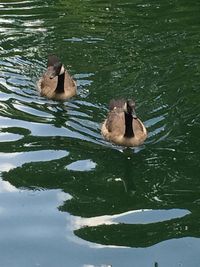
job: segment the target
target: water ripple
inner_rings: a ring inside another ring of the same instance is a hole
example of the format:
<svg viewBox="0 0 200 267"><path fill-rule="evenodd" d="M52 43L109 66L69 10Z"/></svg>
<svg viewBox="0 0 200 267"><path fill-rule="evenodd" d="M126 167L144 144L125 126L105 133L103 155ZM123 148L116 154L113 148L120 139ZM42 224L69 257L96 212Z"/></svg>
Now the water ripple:
<svg viewBox="0 0 200 267"><path fill-rule="evenodd" d="M198 237L199 179L199 129L200 123L199 100L199 29L198 16L199 4L180 1L161 2L149 1L111 1L55 1L29 0L27 1L5 1L0 3L0 138L0 150L1 192L18 192L18 188L35 189L60 189L71 196L60 204L59 210L68 215L67 227L74 239L76 234L83 239L106 245L135 247L139 246L146 247L166 240L188 236ZM138 117L143 121L148 131L148 138L144 145L136 149L123 149L105 141L100 134L101 124L106 117L110 98L135 98ZM47 58L50 53L57 53L78 84L78 95L63 103L46 99L37 93L36 82L45 70ZM44 231L45 237L49 234L48 228ZM25 205L30 212L24 215L29 217L31 210ZM19 235L24 235L21 227ZM28 232L33 228L27 227Z"/></svg>

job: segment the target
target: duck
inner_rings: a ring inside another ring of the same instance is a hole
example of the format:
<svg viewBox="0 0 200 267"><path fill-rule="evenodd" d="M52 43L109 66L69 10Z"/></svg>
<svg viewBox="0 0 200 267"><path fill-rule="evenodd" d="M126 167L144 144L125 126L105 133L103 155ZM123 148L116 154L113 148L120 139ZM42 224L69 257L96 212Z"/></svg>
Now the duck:
<svg viewBox="0 0 200 267"><path fill-rule="evenodd" d="M147 131L144 125L141 120L137 117L135 109L135 101L132 99L127 100L122 99L118 100L111 100L109 106L109 112L107 117L103 123L101 129L101 133L104 138L108 141L113 143L117 145L128 147L136 147L144 143L147 137Z"/></svg>
<svg viewBox="0 0 200 267"><path fill-rule="evenodd" d="M66 100L76 95L77 88L76 83L69 74L60 60L56 55L50 55L49 57L48 55L47 69L45 72L39 80L37 84L38 90L41 96L43 96L49 99L56 100Z"/></svg>

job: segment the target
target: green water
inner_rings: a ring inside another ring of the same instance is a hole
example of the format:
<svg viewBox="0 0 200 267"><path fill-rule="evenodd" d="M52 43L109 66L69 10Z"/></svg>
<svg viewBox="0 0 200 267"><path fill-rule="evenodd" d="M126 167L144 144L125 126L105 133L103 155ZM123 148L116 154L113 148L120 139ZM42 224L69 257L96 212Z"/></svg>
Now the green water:
<svg viewBox="0 0 200 267"><path fill-rule="evenodd" d="M200 144L199 140L200 124L200 18L200 1L173 0L169 1L93 0L44 0L9 1L4 0L0 5L0 267L7 267L111 267L200 267L200 221L199 217L200 201ZM100 135L100 126L107 113L107 105L111 98L135 98L137 106L137 113L148 129L148 138L144 145L136 149L123 150L119 147L107 143ZM48 54L56 53L77 81L78 87L78 96L67 102L61 103L48 100L39 96L36 89L36 82L45 68Z"/></svg>

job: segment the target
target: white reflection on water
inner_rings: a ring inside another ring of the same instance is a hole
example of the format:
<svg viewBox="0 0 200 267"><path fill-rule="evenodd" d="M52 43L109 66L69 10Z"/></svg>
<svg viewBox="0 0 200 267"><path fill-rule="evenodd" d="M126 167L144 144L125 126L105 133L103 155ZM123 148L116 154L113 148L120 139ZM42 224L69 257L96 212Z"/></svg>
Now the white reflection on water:
<svg viewBox="0 0 200 267"><path fill-rule="evenodd" d="M85 226L90 226L107 225L116 224L120 223L145 224L159 222L169 220L176 218L184 217L190 213L188 210L181 209L161 210L153 210L144 209L140 210L136 210L114 215L108 215L89 218L73 217L72 220L73 228L78 229Z"/></svg>
<svg viewBox="0 0 200 267"><path fill-rule="evenodd" d="M4 181L0 179L0 193L7 192L14 192L19 191L15 186L11 185L8 181ZM1 210L0 208L0 212L1 214Z"/></svg>
<svg viewBox="0 0 200 267"><path fill-rule="evenodd" d="M95 169L97 164L91 160L89 159L87 160L80 160L73 162L70 164L66 166L67 171L68 170L77 171L91 171Z"/></svg>
<svg viewBox="0 0 200 267"><path fill-rule="evenodd" d="M22 152L14 153L0 153L0 171L8 171L14 168L21 166L26 163L34 162L47 161L58 159L65 157L69 155L69 152L61 150L56 151L54 150L43 150L39 151Z"/></svg>
<svg viewBox="0 0 200 267"><path fill-rule="evenodd" d="M72 198L71 195L62 191L58 191L57 195L57 199L59 203L59 205L61 205L66 201L71 199Z"/></svg>
<svg viewBox="0 0 200 267"><path fill-rule="evenodd" d="M8 133L1 133L0 131L0 142L7 142L16 141L22 138L22 136L18 134Z"/></svg>
<svg viewBox="0 0 200 267"><path fill-rule="evenodd" d="M122 223L133 224L146 224L160 222L170 220L176 218L180 218L190 214L190 211L183 209L158 210L142 209L144 210L136 210L114 215L109 215L101 216L90 218L84 218L72 216L67 217L68 233L70 229L70 233L67 234L67 238L76 243L81 244L87 244L92 247L100 248L104 247L108 247L108 246L92 243L81 239L73 235L73 231L85 227L92 227L102 225L110 225ZM112 245L111 247L118 247Z"/></svg>
<svg viewBox="0 0 200 267"><path fill-rule="evenodd" d="M99 143L97 141L91 138L72 130L68 129L65 127L61 127L59 128L49 124L44 124L33 122L26 121L14 119L6 118L0 116L0 123L2 128L11 127L19 127L24 128L30 131L32 135L37 136L46 136L44 137L51 136L61 136L66 137L77 138L82 140L91 141L95 143Z"/></svg>

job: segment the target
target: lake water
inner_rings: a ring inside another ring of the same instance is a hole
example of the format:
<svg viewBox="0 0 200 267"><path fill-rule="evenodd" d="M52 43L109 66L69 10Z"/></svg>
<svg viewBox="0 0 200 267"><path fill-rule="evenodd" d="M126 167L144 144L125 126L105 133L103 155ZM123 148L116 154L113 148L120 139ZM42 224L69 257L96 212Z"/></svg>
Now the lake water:
<svg viewBox="0 0 200 267"><path fill-rule="evenodd" d="M0 2L0 267L7 267L179 267L200 267L200 221L199 217L200 203L200 79L200 2L192 0L149 1L145 0L56 0L15 0ZM113 98L135 98L137 107L137 113L148 129L148 138L142 146L136 149L122 149L103 140L100 133L100 127L107 114L109 101ZM48 55L53 53L58 55L78 84L78 96L63 103L48 100L38 95L36 88L36 82L45 69Z"/></svg>

